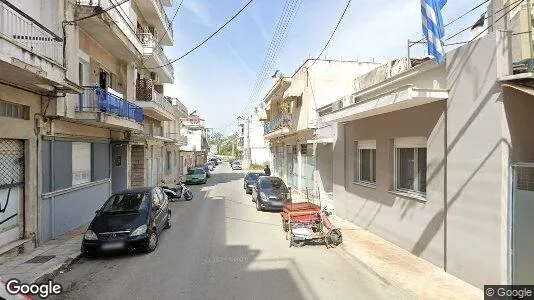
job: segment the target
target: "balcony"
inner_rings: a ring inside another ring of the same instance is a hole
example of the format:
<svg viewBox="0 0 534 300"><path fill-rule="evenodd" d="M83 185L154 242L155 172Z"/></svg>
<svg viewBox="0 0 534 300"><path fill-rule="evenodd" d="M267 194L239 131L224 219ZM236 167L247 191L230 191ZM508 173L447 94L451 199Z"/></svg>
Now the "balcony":
<svg viewBox="0 0 534 300"><path fill-rule="evenodd" d="M142 109L134 104L122 98L115 94L97 87L95 88L89 88L81 95L76 111L75 118L82 123L86 123L90 125L103 126L108 128L124 130L142 131L142 124L144 117Z"/></svg>
<svg viewBox="0 0 534 300"><path fill-rule="evenodd" d="M127 61L138 61L146 50L137 33L136 24L132 24L131 18L129 14L131 14L131 3L127 2L114 9L109 10L97 16L85 19L77 23L86 33L116 58ZM76 13L76 18L82 18L91 15L97 11L104 10L114 5L111 0L77 0Z"/></svg>
<svg viewBox="0 0 534 300"><path fill-rule="evenodd" d="M268 139L281 136L285 134L289 133L292 123L292 113L285 113L277 116L270 122L264 125L264 136Z"/></svg>
<svg viewBox="0 0 534 300"><path fill-rule="evenodd" d="M145 63L146 67L150 69L151 68L157 68L150 70L157 74L159 78L158 83L174 83L174 72L173 67L169 60L164 52L163 48L159 47L160 48L154 50L152 54L149 56ZM158 67L162 65L164 67Z"/></svg>
<svg viewBox="0 0 534 300"><path fill-rule="evenodd" d="M137 36L141 43L143 48L143 50L142 54L145 55L153 55L156 43L156 42L153 34L149 32L139 32L138 31Z"/></svg>
<svg viewBox="0 0 534 300"><path fill-rule="evenodd" d="M160 121L170 121L174 120L174 113L175 109L171 103L164 98L161 94L154 90L153 83L152 79L137 79L136 104L143 109L144 114L150 117Z"/></svg>
<svg viewBox="0 0 534 300"><path fill-rule="evenodd" d="M163 6L162 0L136 0L135 2L137 6L148 23L153 24L153 25L158 33L156 36L157 40L161 39L161 45L173 45L173 31L171 22L164 9L164 4ZM165 0L165 4L169 4L169 0Z"/></svg>
<svg viewBox="0 0 534 300"><path fill-rule="evenodd" d="M63 39L46 27L29 16L12 4L6 1L1 1L0 7L0 81L13 84L23 88L41 93L53 93L57 91L72 93L79 93L83 91L80 87L65 80L66 71L63 65Z"/></svg>

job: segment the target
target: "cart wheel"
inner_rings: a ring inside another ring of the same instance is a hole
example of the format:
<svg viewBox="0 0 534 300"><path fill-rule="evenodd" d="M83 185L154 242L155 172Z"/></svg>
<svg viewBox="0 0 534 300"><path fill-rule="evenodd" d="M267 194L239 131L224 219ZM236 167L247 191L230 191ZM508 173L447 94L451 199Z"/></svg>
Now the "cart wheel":
<svg viewBox="0 0 534 300"><path fill-rule="evenodd" d="M338 229L334 229L328 234L329 235L325 238L329 241L326 243L331 244L337 246L343 242L341 231Z"/></svg>
<svg viewBox="0 0 534 300"><path fill-rule="evenodd" d="M289 222L284 220L282 217L282 228L284 232L288 232L289 230Z"/></svg>

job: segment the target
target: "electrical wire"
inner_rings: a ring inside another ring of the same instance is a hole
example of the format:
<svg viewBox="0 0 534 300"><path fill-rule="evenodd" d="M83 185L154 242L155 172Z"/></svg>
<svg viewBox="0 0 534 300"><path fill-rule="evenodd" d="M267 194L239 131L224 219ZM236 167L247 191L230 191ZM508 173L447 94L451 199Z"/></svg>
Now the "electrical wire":
<svg viewBox="0 0 534 300"><path fill-rule="evenodd" d="M497 22L507 15L507 13L513 10L519 6L525 0L520 0L517 4L505 13L502 13L504 14L493 22ZM480 36L486 31L487 31L489 27L487 27L470 40L470 42L476 39Z"/></svg>
<svg viewBox="0 0 534 300"><path fill-rule="evenodd" d="M191 49L181 56L165 64L156 67L148 68L144 68L150 70L157 69L170 65L182 59L203 45L218 33L230 23L248 7L254 0L249 0L234 16L227 21L213 33L205 39L200 43Z"/></svg>
<svg viewBox="0 0 534 300"><path fill-rule="evenodd" d="M173 21L174 23L175 18L180 10L181 7L184 1L185 0L181 0L170 21L166 28L168 30L172 27ZM157 43L156 43L154 48L156 52L157 51L158 51L160 45L164 37L163 33L160 38ZM149 57L145 57L142 59L143 65L148 58Z"/></svg>
<svg viewBox="0 0 534 300"><path fill-rule="evenodd" d="M328 46L333 37L337 30L340 24L343 19L346 12L351 3L352 0L349 0L346 5L337 23L328 40L324 46L322 50L317 57L308 68L314 65L316 61L320 58Z"/></svg>
<svg viewBox="0 0 534 300"><path fill-rule="evenodd" d="M124 0L120 2L107 8L100 10L93 14L77 19L69 21L66 21L63 23L68 24L73 24L78 22L84 20L97 16L104 13L121 5L131 0Z"/></svg>

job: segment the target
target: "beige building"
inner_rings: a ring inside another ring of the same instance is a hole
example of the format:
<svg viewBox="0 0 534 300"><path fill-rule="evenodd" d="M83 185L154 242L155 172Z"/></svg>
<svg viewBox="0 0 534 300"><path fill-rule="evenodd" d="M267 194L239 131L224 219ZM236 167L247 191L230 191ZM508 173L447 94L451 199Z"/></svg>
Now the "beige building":
<svg viewBox="0 0 534 300"><path fill-rule="evenodd" d="M437 65L432 61L402 60L403 64L388 64L356 79L353 93L318 109L323 124L332 124L334 141L331 169L333 173L333 203L337 214L425 259L479 288L486 284L526 284L534 280L532 270L534 263L530 232L534 229L534 163L531 115L534 111L531 88L525 86L533 82L526 74L512 75L511 33L497 31L448 53L445 64Z"/></svg>
<svg viewBox="0 0 534 300"><path fill-rule="evenodd" d="M316 133L318 126L318 116L316 109L325 104L332 97L337 97L348 94L352 89L354 78L375 68L380 64L372 62L342 61L334 60L315 60L307 59L290 78L282 76L276 78L272 87L264 98L265 117L264 138L269 141L271 155L270 162L272 173L282 178L289 185L311 198L317 198L320 194L320 188L314 183L315 153L317 144Z"/></svg>
<svg viewBox="0 0 534 300"><path fill-rule="evenodd" d="M194 112L186 117L181 119L181 126L180 131L186 142L180 148L180 166L183 174L186 174L188 168L202 165L206 163L208 158L207 156L209 152L208 137L208 130L205 126L205 120L201 118Z"/></svg>
<svg viewBox="0 0 534 300"><path fill-rule="evenodd" d="M169 62L161 47L173 44L172 27L162 5L172 5L172 0L133 0L116 7L108 0L44 1L6 0L0 2L0 111L0 171L0 198L6 198L0 211L0 246L8 252L26 243L32 245L54 238L89 221L95 211L107 198L111 192L132 186L133 147L139 142L133 137L142 135L146 127L163 139L158 163L164 166L166 153L171 152L171 157L178 157L179 136L170 137L171 132L180 131L164 122L174 123L182 114L163 97L163 84L174 82L172 65L156 68ZM171 176L172 170L165 169L163 174Z"/></svg>

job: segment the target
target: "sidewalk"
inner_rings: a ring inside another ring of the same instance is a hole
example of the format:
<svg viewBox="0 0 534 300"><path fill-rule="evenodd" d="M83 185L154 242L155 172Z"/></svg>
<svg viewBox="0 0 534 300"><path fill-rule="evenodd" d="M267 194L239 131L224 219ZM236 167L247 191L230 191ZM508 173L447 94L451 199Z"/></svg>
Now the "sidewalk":
<svg viewBox="0 0 534 300"><path fill-rule="evenodd" d="M331 216L330 220L342 231L343 242L339 247L354 257L366 266L369 270L388 282L404 290L420 299L484 299L483 291L442 270L429 262L415 256L409 252L351 223L336 216Z"/></svg>
<svg viewBox="0 0 534 300"><path fill-rule="evenodd" d="M22 282L29 283L45 281L54 276L63 269L67 267L77 260L81 256L80 247L82 239L86 226L83 226L52 241L43 244L32 251L15 257L0 266L0 279L5 281L12 278L18 279Z"/></svg>

